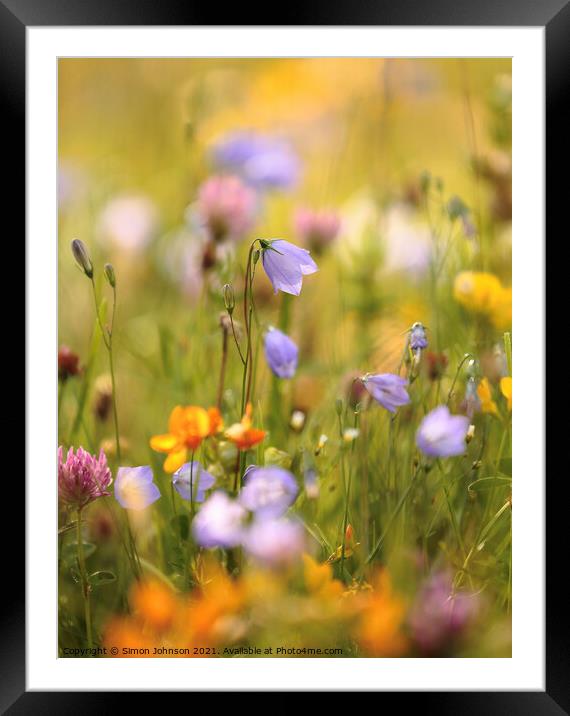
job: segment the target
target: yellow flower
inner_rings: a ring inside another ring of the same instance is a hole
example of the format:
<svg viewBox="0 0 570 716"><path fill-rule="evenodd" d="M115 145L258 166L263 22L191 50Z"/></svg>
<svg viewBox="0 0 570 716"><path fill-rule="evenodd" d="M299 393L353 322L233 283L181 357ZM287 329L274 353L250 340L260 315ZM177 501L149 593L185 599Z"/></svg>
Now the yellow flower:
<svg viewBox="0 0 570 716"><path fill-rule="evenodd" d="M500 390L503 395L507 400L507 406L509 411L512 411L512 377L503 377L500 381Z"/></svg>
<svg viewBox="0 0 570 716"><path fill-rule="evenodd" d="M487 378L485 376L478 385L477 392L478 396L481 402L481 408L482 412L491 414L498 415L497 405L493 399L490 384Z"/></svg>
<svg viewBox="0 0 570 716"><path fill-rule="evenodd" d="M458 274L455 279L453 292L456 300L467 309L476 312L491 315L504 290L499 279L495 275L484 272L465 271Z"/></svg>
<svg viewBox="0 0 570 716"><path fill-rule="evenodd" d="M303 554L304 568L304 573L305 583L309 592L324 599L338 597L343 593L343 586L340 581L333 579L333 571L331 565L327 563L320 564L307 554Z"/></svg>
<svg viewBox="0 0 570 716"><path fill-rule="evenodd" d="M222 426L221 416L216 408L210 408L207 412L204 408L197 406L176 406L170 416L168 426L169 433L153 436L150 441L151 448L159 452L169 453L164 463L164 470L168 473L173 473L181 467L187 460L188 450L194 451L201 443L204 438L220 430Z"/></svg>
<svg viewBox="0 0 570 716"><path fill-rule="evenodd" d="M499 329L505 329L509 328L512 322L512 288L502 288L496 298L495 303L490 313L490 319L494 326Z"/></svg>

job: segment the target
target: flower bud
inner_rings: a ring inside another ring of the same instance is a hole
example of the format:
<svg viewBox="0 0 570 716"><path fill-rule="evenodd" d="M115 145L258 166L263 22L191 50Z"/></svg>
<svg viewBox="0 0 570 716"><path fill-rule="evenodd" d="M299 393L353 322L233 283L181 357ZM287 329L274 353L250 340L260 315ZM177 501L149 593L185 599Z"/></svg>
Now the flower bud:
<svg viewBox="0 0 570 716"><path fill-rule="evenodd" d="M299 432L303 429L305 422L306 417L304 412L300 410L294 410L291 415L290 422L290 426L294 431Z"/></svg>
<svg viewBox="0 0 570 716"><path fill-rule="evenodd" d="M338 416L341 416L344 408L343 400L341 398L337 398L337 399L335 403L335 409Z"/></svg>
<svg viewBox="0 0 570 716"><path fill-rule="evenodd" d="M225 284L222 289L224 304L227 311L231 316L235 307L235 297L233 287L231 284Z"/></svg>
<svg viewBox="0 0 570 716"><path fill-rule="evenodd" d="M89 278L93 278L93 266L86 247L82 241L78 239L74 239L71 243L72 254L80 267Z"/></svg>
<svg viewBox="0 0 570 716"><path fill-rule="evenodd" d="M109 284L112 288L116 288L116 278L113 266L109 263L104 264L104 270L105 276Z"/></svg>

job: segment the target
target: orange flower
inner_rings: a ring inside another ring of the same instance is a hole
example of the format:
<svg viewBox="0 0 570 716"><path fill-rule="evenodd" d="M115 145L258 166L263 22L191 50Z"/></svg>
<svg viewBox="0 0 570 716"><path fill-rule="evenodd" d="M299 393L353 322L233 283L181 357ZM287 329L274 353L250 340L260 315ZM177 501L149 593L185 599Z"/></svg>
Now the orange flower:
<svg viewBox="0 0 570 716"><path fill-rule="evenodd" d="M228 428L225 433L225 437L236 445L239 450L247 450L259 443L265 438L266 432L252 427L252 407L249 402L246 408L246 412L240 423L235 423Z"/></svg>
<svg viewBox="0 0 570 716"><path fill-rule="evenodd" d="M365 651L373 656L386 657L394 657L401 656L406 650L406 640L401 631L405 616L405 606L403 601L392 593L390 578L386 570L382 570L376 577L374 584L375 588L365 606L357 633L357 639Z"/></svg>
<svg viewBox="0 0 570 716"><path fill-rule="evenodd" d="M131 595L131 603L135 611L145 623L157 630L162 630L168 628L172 622L178 605L174 593L167 587L161 583L154 581L136 584Z"/></svg>
<svg viewBox="0 0 570 716"><path fill-rule="evenodd" d="M500 390L503 395L507 400L507 406L509 411L512 411L512 377L503 377L500 381Z"/></svg>
<svg viewBox="0 0 570 716"><path fill-rule="evenodd" d="M164 463L164 470L168 473L173 473L187 461L188 450L194 451L201 443L205 437L212 435L222 428L222 418L217 408L210 408L207 412L204 408L197 406L176 406L170 416L168 426L169 433L153 436L150 441L150 445L155 451L169 453Z"/></svg>

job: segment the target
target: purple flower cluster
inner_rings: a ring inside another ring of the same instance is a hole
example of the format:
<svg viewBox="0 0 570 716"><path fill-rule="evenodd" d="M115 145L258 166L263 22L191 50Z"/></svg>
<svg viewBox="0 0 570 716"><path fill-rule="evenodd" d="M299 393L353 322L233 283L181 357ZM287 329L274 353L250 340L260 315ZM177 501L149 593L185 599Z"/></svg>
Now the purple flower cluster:
<svg viewBox="0 0 570 716"><path fill-rule="evenodd" d="M58 452L58 488L60 501L71 508L81 509L96 499L110 494L108 489L112 481L112 475L107 463L106 457L102 449L97 457L87 452L80 446L74 454L73 448L69 448L66 458L63 457L63 449L60 445Z"/></svg>
<svg viewBox="0 0 570 716"><path fill-rule="evenodd" d="M265 467L250 466L244 475L244 486L238 498L234 500L222 491L215 492L203 505L193 523L193 533L198 543L205 547L234 547L241 545L252 558L267 566L279 566L289 564L300 556L305 546L305 536L301 523L283 516L297 496L298 489L294 476L286 470L278 467Z"/></svg>

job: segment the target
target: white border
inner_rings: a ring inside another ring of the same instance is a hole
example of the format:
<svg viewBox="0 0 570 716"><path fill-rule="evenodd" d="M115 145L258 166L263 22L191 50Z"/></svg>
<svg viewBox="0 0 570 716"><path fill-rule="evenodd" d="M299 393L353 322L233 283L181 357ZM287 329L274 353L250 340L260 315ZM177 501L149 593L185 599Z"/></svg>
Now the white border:
<svg viewBox="0 0 570 716"><path fill-rule="evenodd" d="M543 435L544 221L544 28L266 28L27 28L27 358L27 690L280 689L544 690L544 439ZM514 411L513 614L513 658L505 659L359 659L347 666L342 659L231 659L231 669L224 659L90 659L57 659L56 623L55 540L50 538L57 530L52 469L56 441L55 338L57 329L56 294L56 165L57 101L56 60L58 56L229 56L316 56L426 57L430 56L513 57L513 268L515 352L514 371L520 401Z"/></svg>

